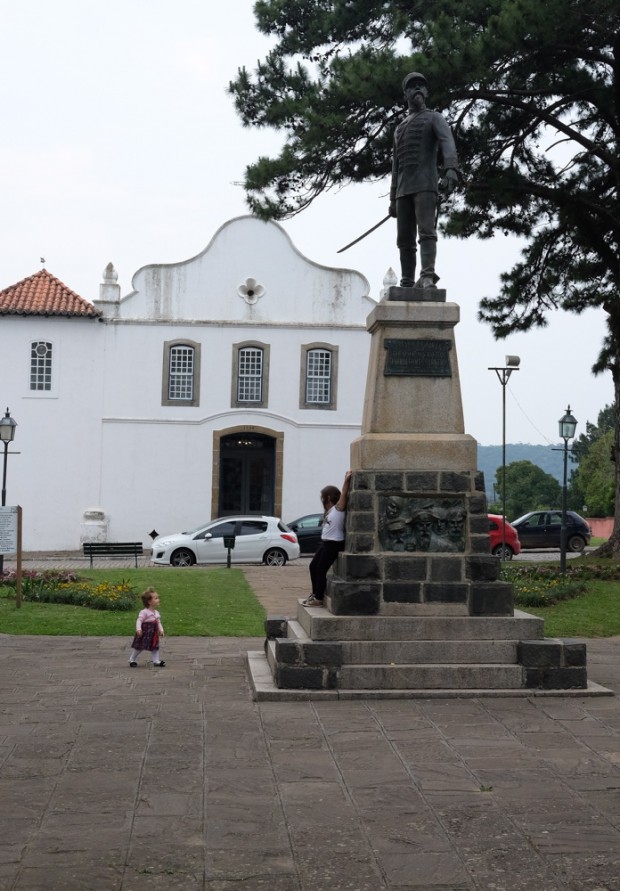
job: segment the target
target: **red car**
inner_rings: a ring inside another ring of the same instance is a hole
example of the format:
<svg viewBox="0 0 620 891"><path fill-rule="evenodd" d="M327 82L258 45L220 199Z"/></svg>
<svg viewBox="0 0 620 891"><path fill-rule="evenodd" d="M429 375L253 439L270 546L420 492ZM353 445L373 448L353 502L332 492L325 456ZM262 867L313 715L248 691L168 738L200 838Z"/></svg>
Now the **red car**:
<svg viewBox="0 0 620 891"><path fill-rule="evenodd" d="M491 553L496 556L502 557L502 545L503 541L502 530L502 523L503 519L501 515L494 515L488 514L490 528L489 532L490 540ZM515 554L520 554L521 546L517 531L508 521L505 521L504 543L505 547L504 559L511 560Z"/></svg>

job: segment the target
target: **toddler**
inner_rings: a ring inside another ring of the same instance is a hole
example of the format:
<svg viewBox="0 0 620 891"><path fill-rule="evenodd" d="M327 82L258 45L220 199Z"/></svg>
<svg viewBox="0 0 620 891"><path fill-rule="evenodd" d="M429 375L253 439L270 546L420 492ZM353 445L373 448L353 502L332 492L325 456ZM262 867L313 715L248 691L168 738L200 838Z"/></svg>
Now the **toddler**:
<svg viewBox="0 0 620 891"><path fill-rule="evenodd" d="M154 588L150 587L141 596L144 607L140 612L136 621L136 633L133 639L129 663L130 668L137 668L137 659L140 652L146 650L151 652L152 663L154 667L164 667L166 663L159 658L159 638L164 636L164 631L161 621L160 614L157 609L160 603L158 595Z"/></svg>

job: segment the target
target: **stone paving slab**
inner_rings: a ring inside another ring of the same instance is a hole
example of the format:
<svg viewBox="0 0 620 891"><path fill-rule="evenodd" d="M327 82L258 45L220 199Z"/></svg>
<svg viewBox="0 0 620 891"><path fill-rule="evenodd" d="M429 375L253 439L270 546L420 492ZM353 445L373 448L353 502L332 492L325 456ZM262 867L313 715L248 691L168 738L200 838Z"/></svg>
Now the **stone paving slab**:
<svg viewBox="0 0 620 891"><path fill-rule="evenodd" d="M166 670L156 671L145 663L130 671L126 664L128 638L17 637L0 635L0 891L369 891L620 891L620 702L617 697L503 697L470 699L253 701L245 668L245 653L262 647L260 639L166 638ZM588 641L589 673L594 683L620 691L620 638ZM269 586L294 574L275 576L252 569ZM306 582L307 564L297 571L296 591ZM282 591L282 602L295 604L297 595Z"/></svg>

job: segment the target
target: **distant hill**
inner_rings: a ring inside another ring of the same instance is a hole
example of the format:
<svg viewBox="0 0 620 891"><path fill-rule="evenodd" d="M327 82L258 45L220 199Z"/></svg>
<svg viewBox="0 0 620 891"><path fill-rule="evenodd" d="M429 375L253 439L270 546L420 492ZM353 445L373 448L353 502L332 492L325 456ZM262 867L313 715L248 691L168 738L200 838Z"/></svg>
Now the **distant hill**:
<svg viewBox="0 0 620 891"><path fill-rule="evenodd" d="M520 443L514 444L506 443L506 466L516 461L525 460L529 461L557 479L562 485L563 479L563 444L559 444L555 447L551 446ZM484 473L486 494L489 499L493 499L493 485L497 468L502 468L502 445L483 446L478 444L478 469ZM568 477L576 465L572 464L569 456L568 471ZM559 448L561 451L554 451L553 448Z"/></svg>

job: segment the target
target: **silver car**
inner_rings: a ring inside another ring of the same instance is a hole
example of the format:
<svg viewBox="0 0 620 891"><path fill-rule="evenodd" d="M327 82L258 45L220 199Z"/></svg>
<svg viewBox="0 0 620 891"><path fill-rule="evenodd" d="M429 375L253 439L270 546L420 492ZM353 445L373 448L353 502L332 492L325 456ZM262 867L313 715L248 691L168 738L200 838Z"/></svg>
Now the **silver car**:
<svg viewBox="0 0 620 891"><path fill-rule="evenodd" d="M296 534L285 525L279 518L266 516L221 517L184 532L159 536L153 540L151 562L155 564L173 565L178 567L199 564L227 563L230 549L231 563L264 563L271 566L284 566L286 562L299 557L300 549Z"/></svg>

